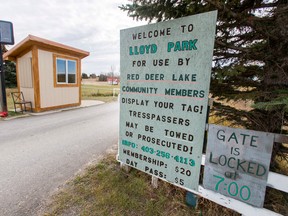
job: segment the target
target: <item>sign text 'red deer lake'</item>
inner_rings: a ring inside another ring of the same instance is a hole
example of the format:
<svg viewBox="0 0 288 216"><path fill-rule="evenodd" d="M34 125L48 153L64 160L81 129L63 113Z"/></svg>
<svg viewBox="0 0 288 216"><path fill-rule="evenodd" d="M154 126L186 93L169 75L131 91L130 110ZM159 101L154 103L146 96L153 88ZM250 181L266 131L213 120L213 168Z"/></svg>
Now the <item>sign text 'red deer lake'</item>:
<svg viewBox="0 0 288 216"><path fill-rule="evenodd" d="M199 173L201 162L210 79L217 11L211 12L160 23L122 30L120 34L121 71L120 124L119 160L126 164L167 181L188 189L198 190Z"/></svg>

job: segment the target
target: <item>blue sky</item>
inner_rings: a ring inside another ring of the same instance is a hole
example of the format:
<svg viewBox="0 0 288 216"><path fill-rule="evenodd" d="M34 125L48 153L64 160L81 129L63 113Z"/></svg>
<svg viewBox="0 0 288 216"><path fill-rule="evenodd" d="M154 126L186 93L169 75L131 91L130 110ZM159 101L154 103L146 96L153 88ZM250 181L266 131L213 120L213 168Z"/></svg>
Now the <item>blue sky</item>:
<svg viewBox="0 0 288 216"><path fill-rule="evenodd" d="M1 9L0 20L9 21L13 23L14 30L15 44L22 40L30 34L78 48L90 52L90 56L84 59L82 63L82 71L88 74L95 73L97 74L110 72L112 67L115 72L119 72L120 64L120 47L119 43L120 39L120 29L123 29L146 24L143 22L138 22L128 17L126 12L121 11L118 6L132 2L128 0L110 0L106 1L92 0L25 0L7 0L1 2ZM12 48L11 44L7 49Z"/></svg>

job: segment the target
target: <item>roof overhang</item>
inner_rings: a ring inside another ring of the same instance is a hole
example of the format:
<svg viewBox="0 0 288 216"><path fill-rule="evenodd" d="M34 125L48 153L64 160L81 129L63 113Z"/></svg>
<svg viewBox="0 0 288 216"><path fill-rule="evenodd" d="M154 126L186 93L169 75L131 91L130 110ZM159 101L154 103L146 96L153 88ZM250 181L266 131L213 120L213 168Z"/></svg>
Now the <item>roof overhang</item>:
<svg viewBox="0 0 288 216"><path fill-rule="evenodd" d="M82 59L83 58L87 57L90 53L86 51L65 45L52 41L38 37L32 35L28 35L25 39L20 42L11 49L5 53L4 52L3 59L6 60L10 60L14 61L17 57L30 50L35 46L41 49L45 49L52 50L55 52L66 53Z"/></svg>

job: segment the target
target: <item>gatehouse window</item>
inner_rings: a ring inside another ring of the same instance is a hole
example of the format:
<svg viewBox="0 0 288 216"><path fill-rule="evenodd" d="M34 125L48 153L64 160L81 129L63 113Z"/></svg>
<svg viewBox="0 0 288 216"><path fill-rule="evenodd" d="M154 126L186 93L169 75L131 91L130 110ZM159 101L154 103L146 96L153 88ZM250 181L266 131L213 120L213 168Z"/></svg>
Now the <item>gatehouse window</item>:
<svg viewBox="0 0 288 216"><path fill-rule="evenodd" d="M65 85L69 86L73 85L71 86L77 85L77 65L78 63L76 59L71 59L67 57L60 57L55 55L54 58L54 63L55 85L65 86Z"/></svg>

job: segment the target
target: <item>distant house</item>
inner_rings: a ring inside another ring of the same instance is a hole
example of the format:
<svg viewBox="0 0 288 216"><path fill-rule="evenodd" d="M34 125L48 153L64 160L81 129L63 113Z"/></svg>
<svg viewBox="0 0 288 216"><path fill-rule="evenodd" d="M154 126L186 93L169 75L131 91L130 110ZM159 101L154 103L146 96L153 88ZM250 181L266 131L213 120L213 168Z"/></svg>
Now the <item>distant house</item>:
<svg viewBox="0 0 288 216"><path fill-rule="evenodd" d="M24 93L25 99L32 102L33 111L38 112L55 109L74 106L79 106L81 103L81 60L89 55L89 52L78 49L58 43L31 35L30 35L3 55L5 60L11 60L16 62L16 67L18 91L22 91Z"/></svg>
<svg viewBox="0 0 288 216"><path fill-rule="evenodd" d="M92 79L96 79L97 77L95 73L91 73L93 74L90 74L90 78Z"/></svg>
<svg viewBox="0 0 288 216"><path fill-rule="evenodd" d="M107 79L107 83L113 85L118 85L120 80L118 80L120 79L115 77L111 78L113 77L108 77Z"/></svg>

